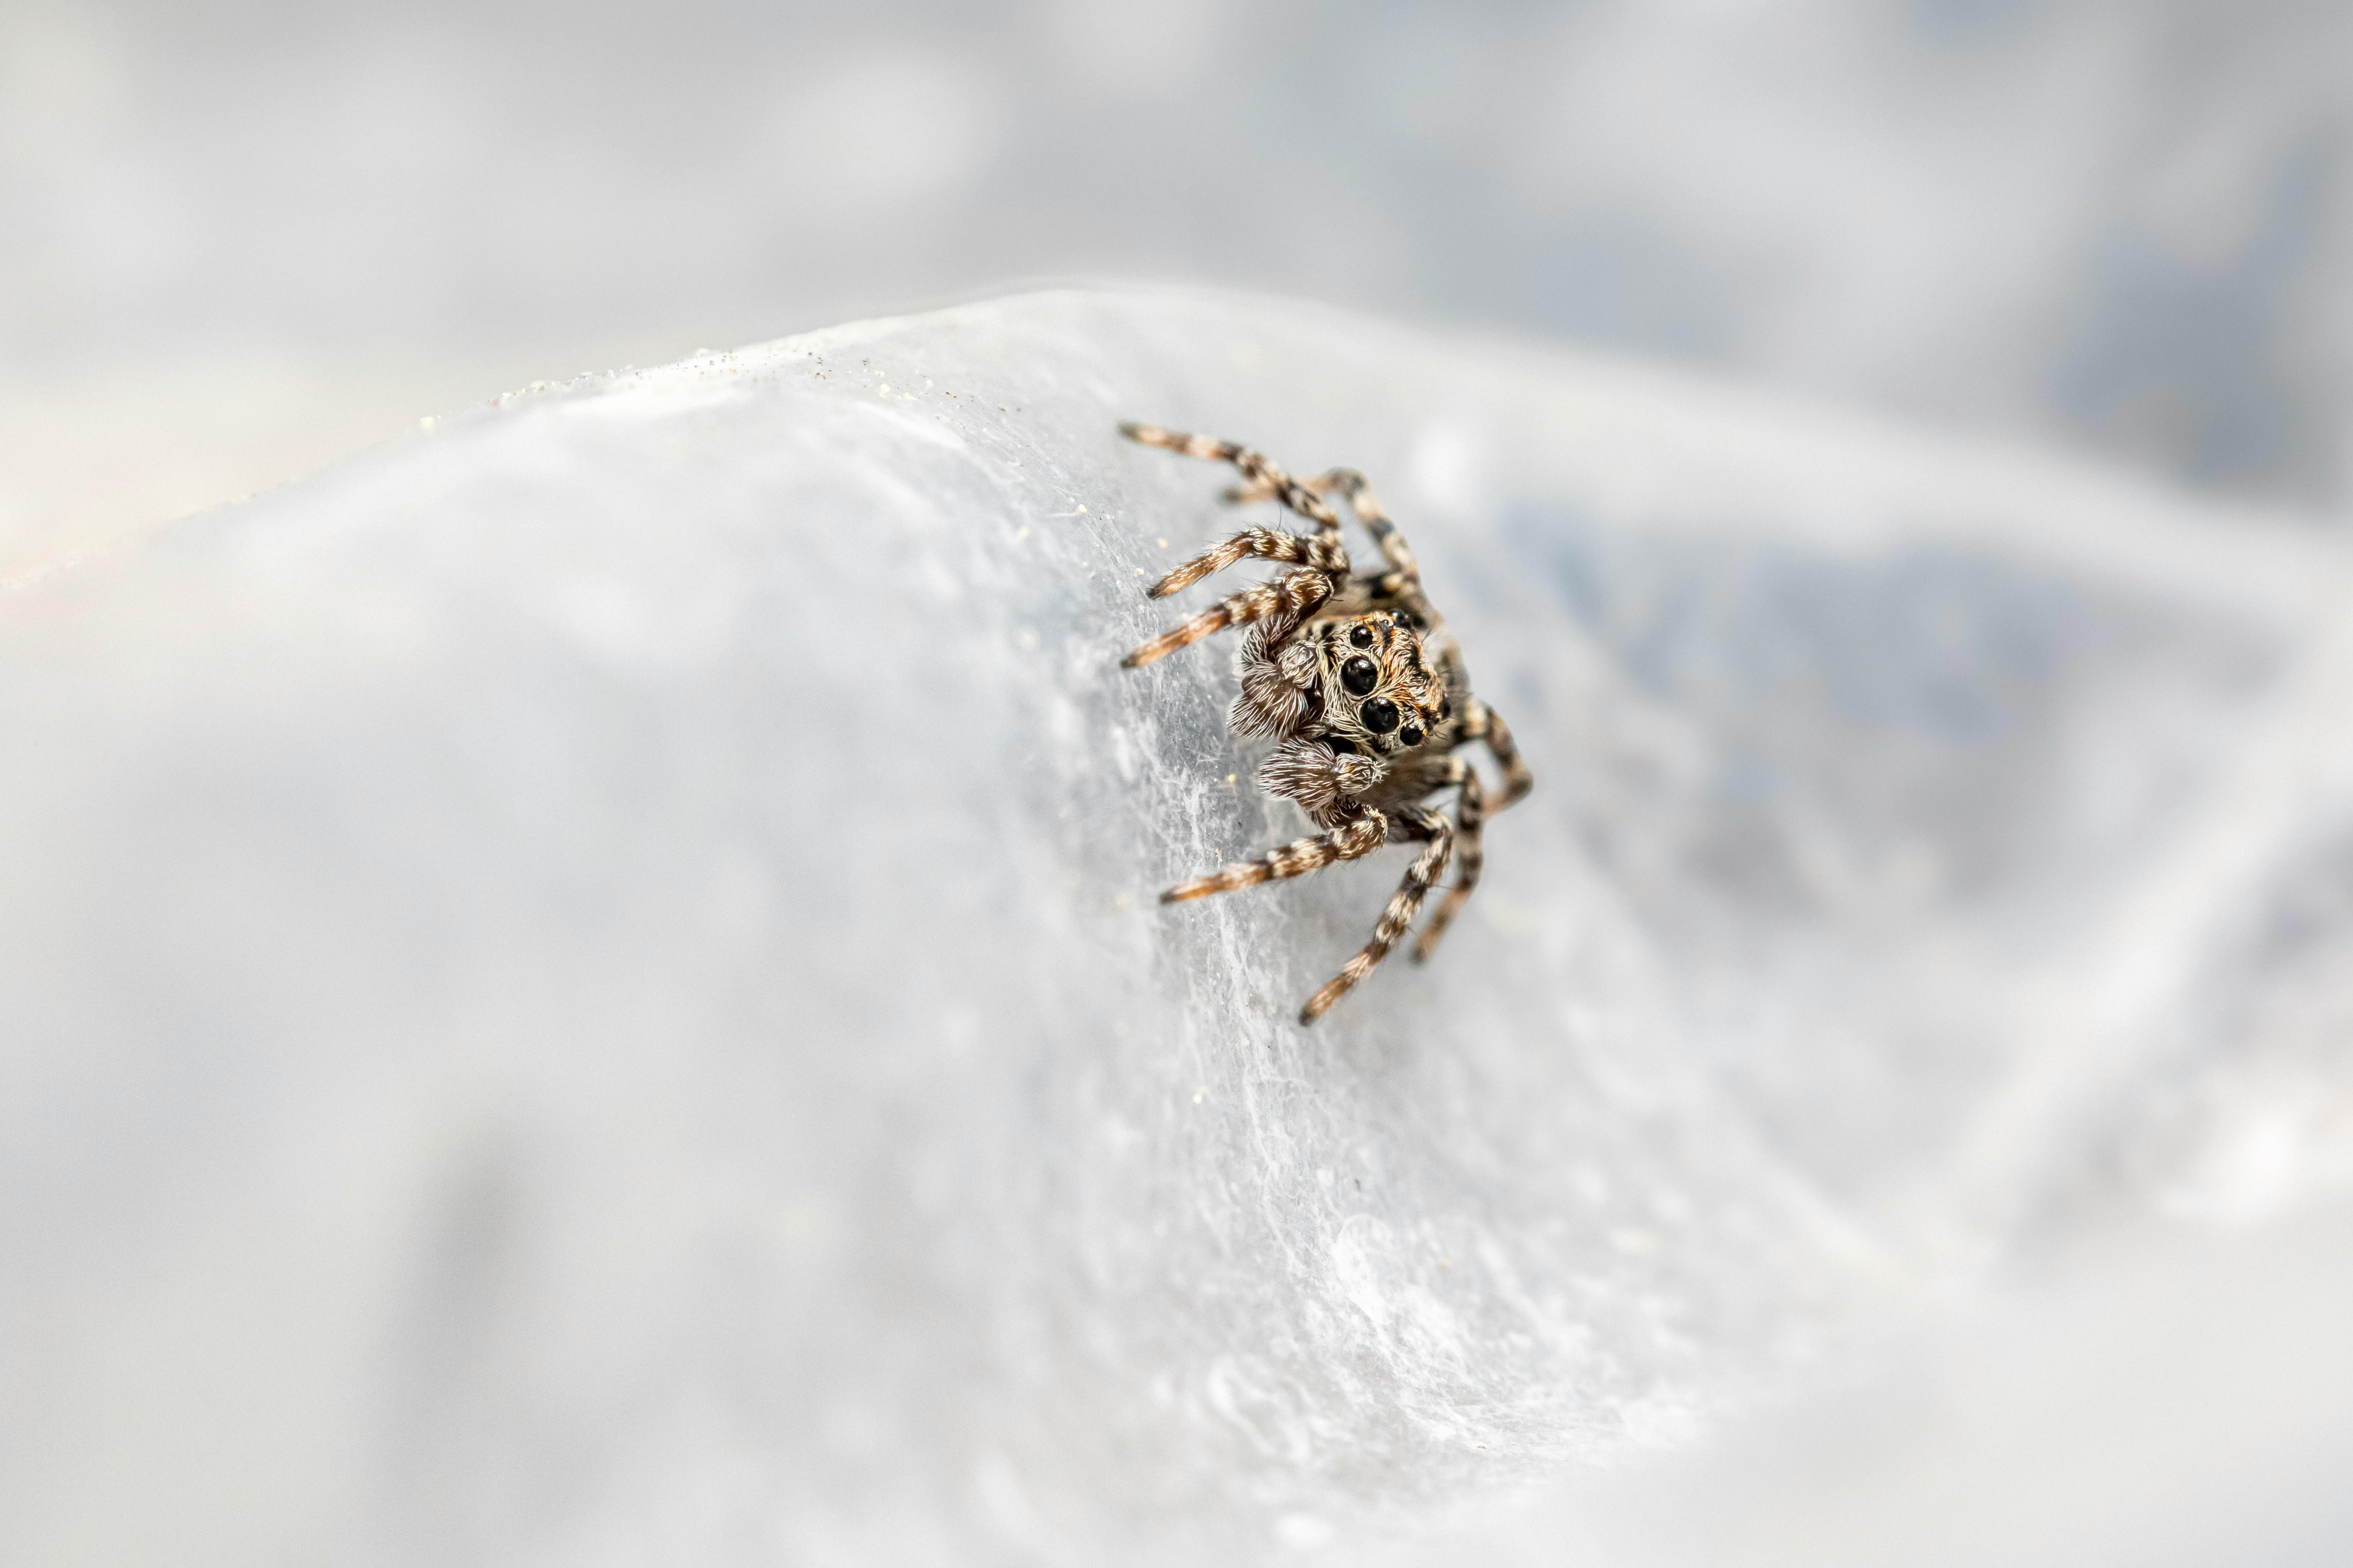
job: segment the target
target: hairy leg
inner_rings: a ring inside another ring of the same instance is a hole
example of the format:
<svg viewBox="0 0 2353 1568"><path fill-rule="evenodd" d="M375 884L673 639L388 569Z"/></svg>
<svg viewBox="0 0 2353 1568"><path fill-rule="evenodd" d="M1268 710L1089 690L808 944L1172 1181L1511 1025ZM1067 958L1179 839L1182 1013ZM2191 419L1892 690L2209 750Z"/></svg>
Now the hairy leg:
<svg viewBox="0 0 2353 1568"><path fill-rule="evenodd" d="M1511 731L1499 714L1482 702L1473 700L1468 706L1460 737L1461 741L1482 740L1505 777L1503 798L1492 804L1492 811L1499 813L1524 798L1534 786L1533 775L1521 757Z"/></svg>
<svg viewBox="0 0 2353 1568"><path fill-rule="evenodd" d="M1423 809L1401 816L1398 821L1429 840L1383 910L1370 942L1306 1002L1299 1016L1303 1025L1312 1024L1375 968L1384 959L1408 928L1430 888L1444 873L1453 847L1454 829L1443 817Z"/></svg>
<svg viewBox="0 0 2353 1568"><path fill-rule="evenodd" d="M1348 559L1338 544L1323 539L1263 529L1250 529L1239 533L1173 570L1147 590L1147 596L1157 600L1247 559L1256 558L1314 569L1344 577L1350 568Z"/></svg>
<svg viewBox="0 0 2353 1568"><path fill-rule="evenodd" d="M1336 494L1346 498L1357 521L1374 540L1383 557L1386 571L1370 578L1388 598L1404 597L1409 584L1418 587L1419 577L1418 563L1406 541L1379 504L1366 477L1358 469L1333 468L1304 481L1302 487L1320 498ZM1223 499L1237 504L1274 498L1277 492L1262 483L1249 481L1229 488Z"/></svg>
<svg viewBox="0 0 2353 1568"><path fill-rule="evenodd" d="M1318 477L1319 493L1336 493L1346 497L1358 521L1374 539L1387 564L1388 575L1398 578L1400 586L1388 590L1392 593L1400 593L1402 584L1419 584L1419 564L1404 538L1380 507L1363 473L1341 468Z"/></svg>
<svg viewBox="0 0 2353 1568"><path fill-rule="evenodd" d="M1366 810L1361 817L1335 830L1282 847L1255 860L1235 864L1211 875L1192 879L1164 891L1159 898L1162 903L1175 903L1308 874L1342 861L1363 858L1386 841L1388 820L1377 811Z"/></svg>
<svg viewBox="0 0 2353 1568"><path fill-rule="evenodd" d="M1280 500L1287 509L1318 525L1318 537L1337 550L1340 546L1340 526L1336 512L1314 492L1293 479L1255 450L1235 443L1134 422L1124 422L1120 426L1121 434L1136 442L1206 459L1230 462L1241 473L1245 486L1268 498Z"/></svg>
<svg viewBox="0 0 2353 1568"><path fill-rule="evenodd" d="M1459 758L1453 760L1461 771L1457 812L1457 879L1418 939L1410 956L1416 963L1426 962L1437 947L1446 931L1478 884L1483 866L1482 830L1486 812L1483 787L1475 771Z"/></svg>
<svg viewBox="0 0 2353 1568"><path fill-rule="evenodd" d="M1285 616L1293 626L1311 614L1333 594L1332 579L1322 571L1307 568L1286 574L1232 595L1132 650L1122 661L1126 668L1142 668L1200 639L1236 626Z"/></svg>

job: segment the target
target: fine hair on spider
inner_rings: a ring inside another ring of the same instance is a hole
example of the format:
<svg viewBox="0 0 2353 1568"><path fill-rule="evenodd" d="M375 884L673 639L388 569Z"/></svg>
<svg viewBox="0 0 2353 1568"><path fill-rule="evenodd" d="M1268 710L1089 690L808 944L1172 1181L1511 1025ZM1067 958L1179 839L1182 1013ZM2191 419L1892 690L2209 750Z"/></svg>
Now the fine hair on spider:
<svg viewBox="0 0 2353 1568"><path fill-rule="evenodd" d="M1302 1006L1300 1023L1311 1025L1387 957L1451 866L1456 877L1415 944L1412 958L1426 961L1480 880L1484 820L1525 797L1534 782L1502 718L1472 695L1457 644L1428 601L1413 554L1357 470L1342 468L1295 480L1255 450L1229 442L1128 422L1120 432L1138 443L1234 466L1241 479L1224 493L1229 503L1271 500L1315 527L1312 534L1249 528L1180 565L1147 589L1149 598L1166 597L1246 559L1271 561L1289 569L1229 596L1129 652L1123 665L1137 668L1229 627L1247 626L1237 654L1241 689L1228 716L1234 731L1276 742L1256 773L1261 789L1298 805L1321 832L1165 890L1160 901L1170 904L1304 875L1394 843L1418 847L1414 861L1377 921L1371 940ZM1379 568L1356 574L1344 547L1335 499L1344 502L1379 550ZM1482 742L1504 778L1493 797L1457 747ZM1453 792L1451 816L1436 804Z"/></svg>

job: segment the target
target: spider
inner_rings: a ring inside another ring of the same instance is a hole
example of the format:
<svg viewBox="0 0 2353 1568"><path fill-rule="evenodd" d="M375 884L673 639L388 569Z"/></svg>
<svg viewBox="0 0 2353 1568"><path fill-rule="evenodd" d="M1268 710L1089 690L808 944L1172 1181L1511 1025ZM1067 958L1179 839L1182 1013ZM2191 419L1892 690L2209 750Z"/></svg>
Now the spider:
<svg viewBox="0 0 2353 1568"><path fill-rule="evenodd" d="M1134 649L1122 663L1138 668L1222 630L1247 625L1237 656L1241 689L1228 716L1235 732L1277 742L1256 774L1261 789L1297 804L1323 832L1165 890L1160 901L1170 904L1307 874L1398 842L1422 846L1365 946L1303 1005L1299 1021L1311 1025L1388 955L1452 860L1461 870L1411 952L1417 962L1427 960L1480 879L1483 821L1525 796L1534 783L1501 716L1472 695L1458 646L1427 600L1414 557L1357 470L1340 468L1296 481L1255 450L1229 442L1128 422L1120 432L1138 443L1234 465L1242 479L1224 494L1234 504L1271 499L1317 526L1314 535L1250 528L1173 570L1146 591L1160 599L1250 557L1293 568L1232 595ZM1353 576L1330 496L1340 496L1381 551L1382 570ZM1478 774L1454 749L1482 741L1504 776L1503 794L1491 801ZM1431 796L1456 791L1453 819L1430 805Z"/></svg>

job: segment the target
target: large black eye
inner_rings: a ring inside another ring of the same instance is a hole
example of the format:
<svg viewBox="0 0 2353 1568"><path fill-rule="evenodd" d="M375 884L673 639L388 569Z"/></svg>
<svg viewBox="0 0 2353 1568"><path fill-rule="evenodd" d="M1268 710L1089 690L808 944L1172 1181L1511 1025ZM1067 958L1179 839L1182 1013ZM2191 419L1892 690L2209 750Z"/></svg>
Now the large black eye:
<svg viewBox="0 0 2353 1568"><path fill-rule="evenodd" d="M1451 700L1451 697L1441 698L1440 711L1441 720L1451 719L1453 710Z"/></svg>
<svg viewBox="0 0 2353 1568"><path fill-rule="evenodd" d="M1361 696L1372 689L1377 682L1377 670L1373 661L1362 656L1354 656L1344 661L1341 671L1342 683L1350 694Z"/></svg>
<svg viewBox="0 0 2353 1568"><path fill-rule="evenodd" d="M1385 698L1377 698L1363 705L1359 711L1360 721L1375 733L1386 733L1397 728L1399 721L1399 714L1395 703Z"/></svg>
<svg viewBox="0 0 2353 1568"><path fill-rule="evenodd" d="M1374 635L1368 626L1359 624L1352 628L1349 634L1351 643L1356 647L1361 648L1370 648L1374 643Z"/></svg>
<svg viewBox="0 0 2353 1568"><path fill-rule="evenodd" d="M1425 738L1424 731L1418 726L1409 723L1399 732L1399 740L1406 747L1410 748L1419 745Z"/></svg>

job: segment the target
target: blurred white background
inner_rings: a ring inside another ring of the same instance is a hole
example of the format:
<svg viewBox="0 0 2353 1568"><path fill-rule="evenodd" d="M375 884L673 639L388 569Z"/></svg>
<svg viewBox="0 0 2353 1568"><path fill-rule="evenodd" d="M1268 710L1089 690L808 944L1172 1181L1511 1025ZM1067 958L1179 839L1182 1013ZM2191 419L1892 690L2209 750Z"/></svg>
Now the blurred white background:
<svg viewBox="0 0 2353 1568"><path fill-rule="evenodd" d="M2337 0L1650 0L1418 7L1057 0L997 5L485 3L317 8L274 0L9 0L0 7L0 578L28 561L246 492L503 388L1055 279L1135 277L1235 282L1517 338L1608 344L1773 384L2100 453L2214 491L2341 514L2353 425L2353 10Z"/></svg>

